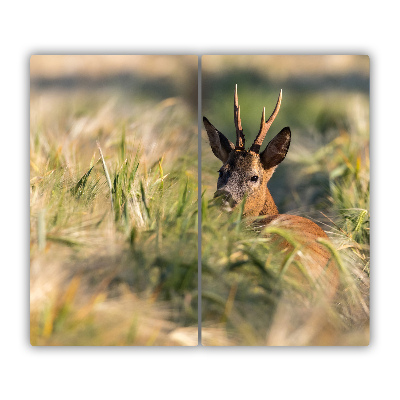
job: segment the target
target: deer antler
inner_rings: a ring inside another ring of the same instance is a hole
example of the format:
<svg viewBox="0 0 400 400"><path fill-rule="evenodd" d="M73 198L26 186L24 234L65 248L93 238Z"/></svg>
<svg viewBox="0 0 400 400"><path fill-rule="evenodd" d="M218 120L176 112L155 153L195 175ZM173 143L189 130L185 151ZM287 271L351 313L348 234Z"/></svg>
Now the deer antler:
<svg viewBox="0 0 400 400"><path fill-rule="evenodd" d="M236 148L240 149L244 149L245 144L245 140L241 123L240 112L240 107L238 103L237 85L237 83L235 87L234 98L234 119L236 130L236 134L237 138L236 143Z"/></svg>
<svg viewBox="0 0 400 400"><path fill-rule="evenodd" d="M260 130L255 140L250 149L250 151L252 151L258 153L268 131L279 111L281 103L282 97L282 90L281 88L280 92L275 108L272 114L269 118L265 123L265 107L264 107L260 126Z"/></svg>

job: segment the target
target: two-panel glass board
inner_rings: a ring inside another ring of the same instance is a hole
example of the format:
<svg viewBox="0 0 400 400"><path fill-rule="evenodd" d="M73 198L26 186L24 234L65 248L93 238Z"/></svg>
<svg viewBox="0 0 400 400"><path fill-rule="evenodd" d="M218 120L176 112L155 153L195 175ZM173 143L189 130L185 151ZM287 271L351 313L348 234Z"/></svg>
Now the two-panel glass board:
<svg viewBox="0 0 400 400"><path fill-rule="evenodd" d="M197 56L35 55L30 58L30 342L37 346L198 346L262 346L369 345L370 208L369 203L369 56L213 55Z"/></svg>

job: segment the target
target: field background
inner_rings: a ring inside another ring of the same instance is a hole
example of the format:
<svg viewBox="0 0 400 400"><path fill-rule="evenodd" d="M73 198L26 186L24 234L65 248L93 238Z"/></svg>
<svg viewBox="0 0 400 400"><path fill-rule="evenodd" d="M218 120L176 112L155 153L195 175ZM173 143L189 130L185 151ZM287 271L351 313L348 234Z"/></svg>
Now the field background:
<svg viewBox="0 0 400 400"><path fill-rule="evenodd" d="M35 345L197 345L197 339L197 56L32 56L31 61L30 197L31 265L31 343ZM367 344L369 335L369 58L362 56L256 56L203 56L202 60L203 74L203 114L234 142L232 101L234 85L238 84L242 120L248 146L258 131L261 111L265 105L267 114L273 110L279 90L283 88L283 101L280 113L268 134L269 138L286 125L292 128L292 143L287 157L274 174L269 186L280 211L307 216L321 225L331 237L342 264L342 295L334 307L326 306L333 317L333 323L319 326L319 310L283 303L270 291L276 279L265 273L268 251L273 250L254 233L243 228L237 215L222 216L211 201L220 162L212 155L203 130L202 143L203 286L202 317L202 343L206 345L303 344ZM293 320L293 313L302 317ZM103 153L101 158L97 140Z"/></svg>
<svg viewBox="0 0 400 400"><path fill-rule="evenodd" d="M296 301L295 288L280 281L275 273L282 261L267 256L274 253L271 243L263 241L256 233L239 226L240 216L235 214L229 217L220 214L211 200L216 187L217 171L222 164L211 152L205 130L202 130L202 191L203 195L202 250L202 281L203 297L202 310L203 332L207 332L207 328L217 329L228 338L226 344L239 345L316 345L369 344L369 60L368 56L202 56L202 114L234 143L236 142L233 118L233 92L237 83L242 122L248 149L258 132L262 110L265 105L267 118L272 112L280 90L283 89L283 99L280 111L265 139L264 145L286 125L292 130L292 140L287 157L277 169L269 183L269 187L280 212L305 216L315 221L328 233L334 245L333 254L337 257L341 280L341 288L333 306L320 301L320 307L310 307L307 302ZM288 301L282 301L276 287L289 291ZM330 323L320 316L330 314Z"/></svg>
<svg viewBox="0 0 400 400"><path fill-rule="evenodd" d="M30 285L31 345L197 345L197 263L198 220L197 213L197 62L197 56L31 56L30 115L30 244L31 276Z"/></svg>

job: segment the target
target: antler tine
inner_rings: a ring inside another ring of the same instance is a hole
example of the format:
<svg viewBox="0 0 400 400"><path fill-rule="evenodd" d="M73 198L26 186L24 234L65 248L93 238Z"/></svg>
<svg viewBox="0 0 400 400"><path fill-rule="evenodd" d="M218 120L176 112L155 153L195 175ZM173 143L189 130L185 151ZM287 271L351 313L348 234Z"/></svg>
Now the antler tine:
<svg viewBox="0 0 400 400"><path fill-rule="evenodd" d="M263 110L260 124L260 128L259 135L260 133L264 127L266 123L265 120L265 107L263 107Z"/></svg>
<svg viewBox="0 0 400 400"><path fill-rule="evenodd" d="M282 90L281 88L279 95L275 108L273 112L269 118L265 123L265 106L263 111L262 118L260 126L260 130L255 140L250 149L250 151L252 151L258 153L268 131L279 111L282 99Z"/></svg>
<svg viewBox="0 0 400 400"><path fill-rule="evenodd" d="M238 103L237 85L237 83L235 87L234 98L234 121L236 129L236 136L237 138L236 143L236 147L241 149L244 148L245 144L245 140L241 123L240 112L240 107Z"/></svg>

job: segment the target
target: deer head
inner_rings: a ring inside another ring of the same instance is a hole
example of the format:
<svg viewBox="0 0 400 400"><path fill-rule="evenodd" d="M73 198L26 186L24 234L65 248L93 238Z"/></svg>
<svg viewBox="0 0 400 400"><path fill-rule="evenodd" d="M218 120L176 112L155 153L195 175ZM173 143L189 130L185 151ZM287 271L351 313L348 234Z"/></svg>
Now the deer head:
<svg viewBox="0 0 400 400"><path fill-rule="evenodd" d="M291 134L289 127L283 128L268 144L260 154L260 148L271 125L278 114L282 98L282 89L280 92L276 106L271 116L265 122L265 108L263 109L259 133L249 150L245 150L245 139L241 123L240 112L236 84L234 95L234 119L236 130L236 146L211 124L205 116L203 122L209 138L211 148L215 156L222 161L224 165L220 168L217 189L213 197L222 196L224 207L227 211L231 210L247 196L244 211L244 216L273 215L279 213L268 189L267 184L276 168L285 158L290 144Z"/></svg>

